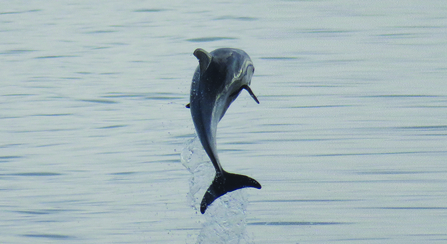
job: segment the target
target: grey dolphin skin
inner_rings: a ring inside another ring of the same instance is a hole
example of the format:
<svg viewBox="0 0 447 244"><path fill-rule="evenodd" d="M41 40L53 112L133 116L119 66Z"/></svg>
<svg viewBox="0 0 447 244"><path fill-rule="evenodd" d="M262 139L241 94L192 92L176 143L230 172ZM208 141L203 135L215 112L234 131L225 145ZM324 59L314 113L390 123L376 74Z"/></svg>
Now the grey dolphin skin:
<svg viewBox="0 0 447 244"><path fill-rule="evenodd" d="M247 176L229 173L223 170L218 158L216 146L216 132L218 123L224 115L230 105L238 96L243 89L247 90L254 100L258 103L260 103L249 87L254 70L253 64L250 58L244 51L239 49L225 48L217 49L209 53L202 49L198 48L193 52L199 61L199 64L193 77L190 95L190 103L186 107L190 108L192 117L196 131L203 147L211 160L216 171L215 178L202 199L200 210L202 214L206 212L207 207L216 199L228 192L247 187L252 187L260 189L261 185L255 180Z"/></svg>

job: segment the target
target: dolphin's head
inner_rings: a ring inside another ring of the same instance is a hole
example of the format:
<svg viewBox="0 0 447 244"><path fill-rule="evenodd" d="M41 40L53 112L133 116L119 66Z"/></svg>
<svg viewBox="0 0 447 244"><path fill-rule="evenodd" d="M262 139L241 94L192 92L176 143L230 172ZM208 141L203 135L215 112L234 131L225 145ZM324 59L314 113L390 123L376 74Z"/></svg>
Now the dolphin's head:
<svg viewBox="0 0 447 244"><path fill-rule="evenodd" d="M223 116L230 105L238 96L243 89L247 90L257 103L260 103L249 87L254 71L254 66L252 61L248 55L243 50L230 48L223 48L217 49L209 53L199 48L194 51L194 55L198 58L199 64L193 82L194 93L192 93L192 99L199 95L204 102L210 105L214 103L213 114L220 120ZM202 93L199 91L207 91Z"/></svg>
<svg viewBox="0 0 447 244"><path fill-rule="evenodd" d="M235 62L235 63L237 67L234 67L234 71L236 71L232 80L231 83L235 85L240 87L244 86L248 86L251 84L251 80L254 72L254 66L252 61L250 58L244 51L240 50L244 55L239 56L240 59Z"/></svg>
<svg viewBox="0 0 447 244"><path fill-rule="evenodd" d="M253 75L254 69L253 63L249 56L244 51L239 49L226 48L222 48L211 52L213 59L220 67L222 67L221 71L225 73L225 86L229 86L229 93L236 92L241 86L249 86Z"/></svg>
<svg viewBox="0 0 447 244"><path fill-rule="evenodd" d="M231 99L230 103L235 100L242 89L247 89L254 99L258 102L254 95L249 88L254 71L254 65L247 53L240 49L224 48L217 49L209 53L202 49L199 48L194 51L194 55L198 58L199 62L197 73L200 74L200 82L212 83L215 90L217 89L219 94L222 95L226 94Z"/></svg>

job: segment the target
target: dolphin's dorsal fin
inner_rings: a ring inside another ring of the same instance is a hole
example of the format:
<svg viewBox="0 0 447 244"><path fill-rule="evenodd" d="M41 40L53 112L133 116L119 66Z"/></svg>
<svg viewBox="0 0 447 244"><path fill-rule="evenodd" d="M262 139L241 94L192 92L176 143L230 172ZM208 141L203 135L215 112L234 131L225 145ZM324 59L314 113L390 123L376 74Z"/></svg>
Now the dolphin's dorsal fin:
<svg viewBox="0 0 447 244"><path fill-rule="evenodd" d="M199 48L197 48L193 53L195 57L199 60L200 72L201 76L206 71L211 62L212 58L212 57L208 52L203 49Z"/></svg>

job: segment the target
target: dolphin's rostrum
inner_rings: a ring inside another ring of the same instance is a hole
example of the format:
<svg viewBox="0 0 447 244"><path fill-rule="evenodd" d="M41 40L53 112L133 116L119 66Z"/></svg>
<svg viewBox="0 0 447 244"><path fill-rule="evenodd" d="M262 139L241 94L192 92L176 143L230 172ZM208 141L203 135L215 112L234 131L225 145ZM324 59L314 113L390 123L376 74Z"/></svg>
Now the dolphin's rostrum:
<svg viewBox="0 0 447 244"><path fill-rule="evenodd" d="M229 192L246 187L252 187L260 189L261 185L255 180L247 176L229 173L223 170L218 158L216 146L216 132L218 123L224 115L230 105L238 96L243 89L247 90L254 100L258 103L260 103L249 87L254 70L253 64L250 58L244 51L239 49L225 48L217 49L209 53L202 49L198 48L193 52L199 61L199 64L193 76L190 97L190 103L186 106L191 109L191 113L196 130L201 143L212 162L216 172L215 178L205 194L201 203L200 210L202 214L206 211L207 207L217 198Z"/></svg>

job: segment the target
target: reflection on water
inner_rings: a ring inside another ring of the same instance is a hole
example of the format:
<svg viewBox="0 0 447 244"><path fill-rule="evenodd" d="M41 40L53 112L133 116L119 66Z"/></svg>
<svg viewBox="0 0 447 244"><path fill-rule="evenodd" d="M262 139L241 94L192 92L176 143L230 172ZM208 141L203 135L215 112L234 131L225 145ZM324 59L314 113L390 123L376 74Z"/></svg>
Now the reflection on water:
<svg viewBox="0 0 447 244"><path fill-rule="evenodd" d="M446 243L447 138L446 45L447 35L443 1L401 3L368 1L354 5L347 1L260 1L255 4L247 2L185 2L155 3L151 1L66 3L58 1L48 1L44 4L12 2L0 10L0 194L0 226L2 243L46 243L50 242L115 243L189 243L223 240L229 243L335 243ZM241 94L219 124L217 140L220 158L229 171L249 175L260 181L264 189L235 191L214 203L209 215L201 215L196 209L214 172L199 144L184 158L181 166L180 154L191 149L190 139L194 137L194 129L188 109L190 82L198 62L191 53L198 47L211 50L221 47L241 48L250 54L256 68L251 87L261 101L259 105L253 104L248 94Z"/></svg>

